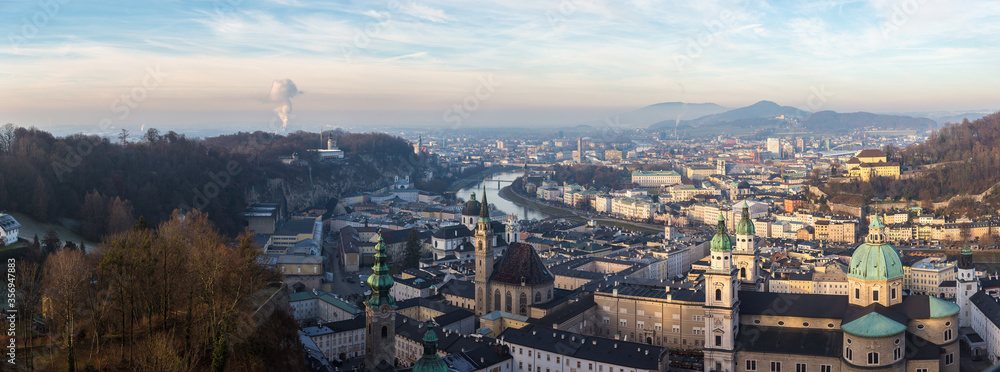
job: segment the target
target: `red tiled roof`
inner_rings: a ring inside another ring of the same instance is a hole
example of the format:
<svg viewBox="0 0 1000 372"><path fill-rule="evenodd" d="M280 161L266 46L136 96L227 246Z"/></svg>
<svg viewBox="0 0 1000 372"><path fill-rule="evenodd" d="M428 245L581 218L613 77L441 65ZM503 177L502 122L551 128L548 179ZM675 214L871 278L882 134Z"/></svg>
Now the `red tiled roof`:
<svg viewBox="0 0 1000 372"><path fill-rule="evenodd" d="M862 157L885 157L886 155L882 150L876 149L866 149L858 153L857 157L861 158Z"/></svg>
<svg viewBox="0 0 1000 372"><path fill-rule="evenodd" d="M520 285L523 277L525 285L533 285L554 282L554 277L545 267L537 253L531 245L517 242L519 243L511 243L497 264L494 271L490 277L490 281L497 281L510 284Z"/></svg>

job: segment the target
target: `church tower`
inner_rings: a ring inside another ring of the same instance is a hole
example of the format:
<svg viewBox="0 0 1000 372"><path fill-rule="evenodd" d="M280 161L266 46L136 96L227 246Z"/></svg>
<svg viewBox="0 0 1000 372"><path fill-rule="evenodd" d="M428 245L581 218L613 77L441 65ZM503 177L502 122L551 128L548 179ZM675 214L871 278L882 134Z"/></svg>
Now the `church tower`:
<svg viewBox="0 0 1000 372"><path fill-rule="evenodd" d="M972 259L972 251L968 245L965 245L961 252L958 262L958 279L956 291L956 301L960 308L959 319L959 327L967 327L971 326L971 309L972 305L970 300L971 296L978 292L978 281L975 274L975 266Z"/></svg>
<svg viewBox="0 0 1000 372"><path fill-rule="evenodd" d="M756 288L759 277L759 273L754 240L755 236L755 229L754 222L750 219L749 206L745 200L742 206L742 213L741 218L737 224L735 229L736 241L736 247L733 253L735 264L738 271L738 278L740 282Z"/></svg>
<svg viewBox="0 0 1000 372"><path fill-rule="evenodd" d="M849 304L864 307L874 303L878 303L886 307L902 303L902 285L904 270L899 253L887 241L884 231L884 227L877 213L872 216L865 243L860 245L855 251L849 263L848 284Z"/></svg>
<svg viewBox="0 0 1000 372"><path fill-rule="evenodd" d="M517 214L508 214L506 222L506 234L505 239L509 246L510 244L515 243L520 241L520 231L521 227L517 219Z"/></svg>
<svg viewBox="0 0 1000 372"><path fill-rule="evenodd" d="M386 246L379 231L379 239L375 249L373 272L366 281L372 293L365 301L366 321L366 335L365 368L369 371L390 371L394 369L396 353L395 346L395 322L397 305L390 293L394 281L389 272L387 264Z"/></svg>
<svg viewBox="0 0 1000 372"><path fill-rule="evenodd" d="M489 209L484 184L483 193L483 199L481 205L480 214L475 232L475 251L476 271L475 275L476 299L476 315L480 316L492 311L490 296L490 287L489 280L492 274L494 263L494 234L492 230L492 222L489 216Z"/></svg>
<svg viewBox="0 0 1000 372"><path fill-rule="evenodd" d="M738 312L739 302L737 288L736 270L732 264L732 241L727 232L725 217L720 213L715 236L711 239L710 268L705 273L705 286L706 298L704 306L705 310L705 321L704 366L706 371L732 372L736 370L735 359L735 339L739 323Z"/></svg>

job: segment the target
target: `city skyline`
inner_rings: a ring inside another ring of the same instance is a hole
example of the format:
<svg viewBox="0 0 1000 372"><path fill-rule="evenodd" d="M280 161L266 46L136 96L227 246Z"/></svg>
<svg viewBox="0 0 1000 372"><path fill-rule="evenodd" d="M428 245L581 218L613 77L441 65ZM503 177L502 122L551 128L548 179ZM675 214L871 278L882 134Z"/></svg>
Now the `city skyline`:
<svg viewBox="0 0 1000 372"><path fill-rule="evenodd" d="M317 123L411 127L463 125L473 127L576 125L661 102L715 103L735 109L764 99L806 110L894 112L995 110L998 94L988 88L1000 82L994 66L1000 64L1000 53L990 42L1000 34L1000 26L987 21L1000 13L1000 4L983 1L825 1L807 4L784 2L631 2L624 4L597 1L509 2L473 5L447 1L393 1L362 4L301 1L225 1L186 3L143 2L124 7L110 3L86 4L55 1L16 1L0 12L5 37L3 80L12 88L0 93L0 119L17 125L99 132L105 119L115 128L155 127L166 130L208 124L235 125L247 130L273 130L282 125L275 109L291 101L288 130L315 129ZM288 78L297 90L276 98L273 85ZM809 99L818 92L826 92L820 105ZM467 112L454 112L464 104Z"/></svg>

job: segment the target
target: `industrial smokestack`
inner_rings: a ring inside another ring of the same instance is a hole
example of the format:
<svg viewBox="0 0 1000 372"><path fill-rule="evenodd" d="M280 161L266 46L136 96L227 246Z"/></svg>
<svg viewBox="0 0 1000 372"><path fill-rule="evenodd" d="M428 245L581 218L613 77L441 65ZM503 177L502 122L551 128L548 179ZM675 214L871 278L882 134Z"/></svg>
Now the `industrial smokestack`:
<svg viewBox="0 0 1000 372"><path fill-rule="evenodd" d="M298 90L295 84L289 79L274 80L270 90L266 98L266 101L280 104L274 110L282 121L282 131L287 130L288 118L292 110L292 105L291 98L303 93L302 91Z"/></svg>

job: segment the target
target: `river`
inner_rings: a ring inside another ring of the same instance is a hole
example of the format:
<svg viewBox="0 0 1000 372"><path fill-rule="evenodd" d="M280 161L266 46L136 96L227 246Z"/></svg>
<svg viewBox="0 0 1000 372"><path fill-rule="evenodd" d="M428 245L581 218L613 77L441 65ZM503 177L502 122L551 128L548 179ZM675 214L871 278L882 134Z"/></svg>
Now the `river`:
<svg viewBox="0 0 1000 372"><path fill-rule="evenodd" d="M488 198L488 202L506 214L516 214L519 219L543 219L551 216L536 209L529 207L520 206L499 196L499 190L503 187L510 185L510 181L512 181L523 174L523 172L502 172L490 174L490 180L486 181L486 191ZM482 196L483 180L472 186L463 188L456 192L456 196L463 200L468 200L472 192L477 193L477 200L482 201Z"/></svg>

